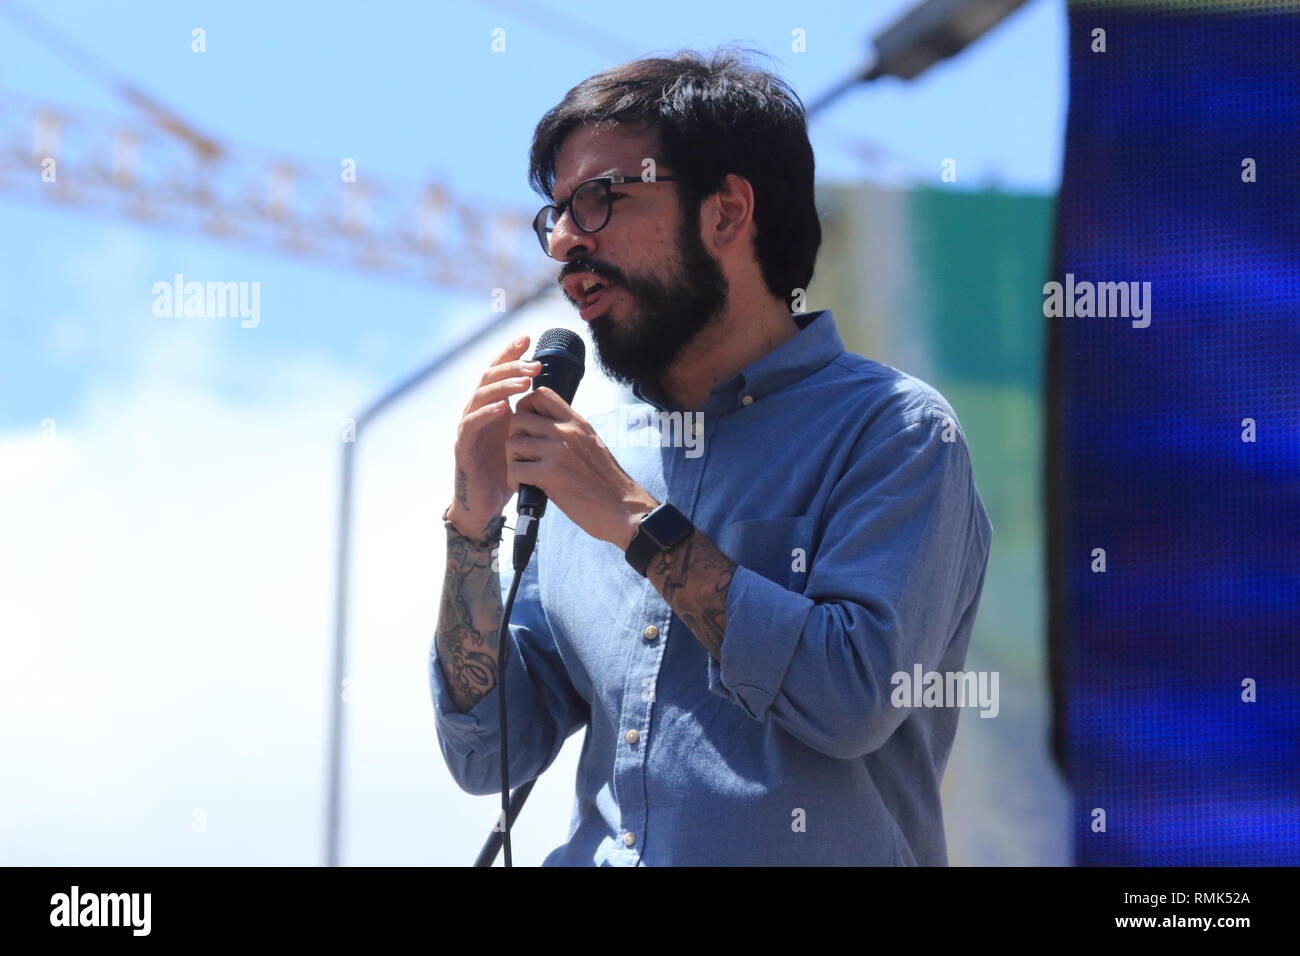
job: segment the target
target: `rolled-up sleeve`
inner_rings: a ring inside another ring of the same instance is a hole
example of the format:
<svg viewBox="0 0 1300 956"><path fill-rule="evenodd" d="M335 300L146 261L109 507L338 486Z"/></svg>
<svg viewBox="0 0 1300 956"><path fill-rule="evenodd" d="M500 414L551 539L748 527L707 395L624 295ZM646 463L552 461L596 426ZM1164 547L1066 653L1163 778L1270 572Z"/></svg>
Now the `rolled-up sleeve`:
<svg viewBox="0 0 1300 956"><path fill-rule="evenodd" d="M967 446L952 417L934 411L879 441L868 433L859 436L847 466L828 496L803 593L794 592L739 564L728 590L721 664L709 656L709 687L757 720L773 719L802 742L831 757L856 758L882 746L910 712L891 705L891 676L920 664L927 671L936 669L969 605L978 598L992 531L975 487Z"/></svg>
<svg viewBox="0 0 1300 956"><path fill-rule="evenodd" d="M509 630L510 652L506 668L507 714L509 733L509 784L512 789L540 775L554 761L568 736L589 720L589 706L572 686L541 607L536 566L541 556L537 553L524 572L511 615ZM436 631L429 652L429 676L439 747L455 780L463 790L476 796L500 791L499 718L499 687L495 687L467 712L457 710L437 652ZM502 605L508 595L509 573L502 571Z"/></svg>

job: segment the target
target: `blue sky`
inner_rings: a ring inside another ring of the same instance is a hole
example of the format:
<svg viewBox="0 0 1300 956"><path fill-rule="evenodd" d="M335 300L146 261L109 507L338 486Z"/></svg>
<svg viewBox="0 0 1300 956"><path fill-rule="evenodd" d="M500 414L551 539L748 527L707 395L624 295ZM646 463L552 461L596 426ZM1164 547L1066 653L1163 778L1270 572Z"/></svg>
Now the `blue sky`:
<svg viewBox="0 0 1300 956"><path fill-rule="evenodd" d="M0 725L24 731L0 736L0 860L40 864L316 863L319 857L339 428L347 416L490 313L489 295L397 283L14 198L0 187L0 529L0 603L11 675L0 701ZM437 176L462 197L536 209L524 176L527 148L535 121L582 77L641 53L737 42L773 53L774 67L807 99L861 64L869 35L908 4L733 2L605 5L602 16L546 3L98 2L43 0L37 11L119 74L214 136L338 168L341 157L356 158L360 174L415 183ZM436 752L424 666L441 579L441 509L450 499L450 442L457 416L488 354L481 348L382 422L363 444L359 474L345 861L377 863L468 862L489 824L483 800L456 793ZM1054 191L1065 107L1065 20L1062 0L1034 0L977 47L911 85L887 81L853 92L810 130L824 179L938 183L940 161L958 159L960 188ZM106 86L64 64L0 18L0 106L12 91L77 110L135 117ZM191 280L260 282L261 323L246 330L234 319L153 316L151 287L179 272ZM515 857L539 859L563 837L578 737L535 791ZM889 151L888 168L863 164L853 140ZM206 30L207 53L190 51L192 28ZM506 29L506 53L490 52L491 31ZM793 29L806 31L807 53L789 50Z"/></svg>
<svg viewBox="0 0 1300 956"><path fill-rule="evenodd" d="M340 157L356 158L361 175L417 183L434 176L468 200L493 200L528 211L540 204L525 182L525 158L533 125L570 86L598 70L641 53L733 41L772 53L775 68L808 100L861 63L869 35L907 6L894 0L859 3L665 3L652 7L606 7L607 21L554 4L447 0L431 3L142 3L44 2L34 9L108 67L220 139L288 153L337 169ZM131 373L130 354L141 341L172 332L141 306L152 283L178 272L199 279L260 281L266 322L252 335L224 328L218 345L228 355L212 385L232 397L275 388L260 363L287 352L315 352L359 366L381 383L398 376L487 304L485 296L387 282L276 258L243 248L6 200L0 193L4 270L0 300L7 347L0 359L0 425L18 426L71 414L93 380ZM1054 0L1032 0L978 46L909 85L889 79L851 94L812 125L820 177L841 180L895 176L934 182L944 157L958 158L962 188L999 184L1007 189L1047 192L1057 184L1064 89L1064 5ZM0 18L0 87L70 107L133 116L108 85L75 70ZM865 163L854 149L859 140L889 153L888 168ZM191 30L198 25L207 33L207 53L191 52ZM494 28L506 29L506 53L489 49ZM791 32L805 30L808 52L791 52Z"/></svg>

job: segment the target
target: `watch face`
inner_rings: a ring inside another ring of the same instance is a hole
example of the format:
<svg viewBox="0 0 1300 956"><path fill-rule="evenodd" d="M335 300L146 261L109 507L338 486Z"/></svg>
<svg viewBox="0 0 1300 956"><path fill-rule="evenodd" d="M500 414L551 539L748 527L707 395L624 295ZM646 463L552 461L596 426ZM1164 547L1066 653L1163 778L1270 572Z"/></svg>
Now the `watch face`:
<svg viewBox="0 0 1300 956"><path fill-rule="evenodd" d="M642 520L641 526L655 542L661 551L669 549L690 534L694 526L681 512L671 505L665 503Z"/></svg>
<svg viewBox="0 0 1300 956"><path fill-rule="evenodd" d="M692 533L695 527L683 514L670 504L664 503L644 517L625 553L626 561L643 577L654 556L672 547Z"/></svg>

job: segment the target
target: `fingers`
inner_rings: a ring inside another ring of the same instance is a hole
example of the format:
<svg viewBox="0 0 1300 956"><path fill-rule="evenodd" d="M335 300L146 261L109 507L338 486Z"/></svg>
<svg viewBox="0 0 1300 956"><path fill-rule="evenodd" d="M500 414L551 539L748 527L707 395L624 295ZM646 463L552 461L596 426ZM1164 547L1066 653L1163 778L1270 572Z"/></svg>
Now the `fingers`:
<svg viewBox="0 0 1300 956"><path fill-rule="evenodd" d="M543 438L524 435L511 436L506 445L507 460L511 462L528 461L540 461L544 453L551 442Z"/></svg>
<svg viewBox="0 0 1300 956"><path fill-rule="evenodd" d="M526 434L542 437L550 433L542 426L542 421L559 422L580 418L562 398L549 388L535 389L529 392L534 378L541 370L541 363L521 358L528 346L529 337L525 335L514 340L498 354L493 364L484 373L462 416L462 432L473 432L508 413L510 396L525 395L516 405L521 414L512 419L511 434Z"/></svg>
<svg viewBox="0 0 1300 956"><path fill-rule="evenodd" d="M507 484L512 490L517 492L520 484L531 484L546 490L540 483L546 480L546 473L539 462L522 460L508 460L507 465L506 478Z"/></svg>
<svg viewBox="0 0 1300 956"><path fill-rule="evenodd" d="M512 377L525 377L531 380L541 369L540 363L534 363L522 360L517 360L494 366L486 370L480 380L479 387L484 387Z"/></svg>
<svg viewBox="0 0 1300 956"><path fill-rule="evenodd" d="M487 385L511 376L528 376L530 379L540 371L541 363L530 360L518 359L489 367L483 374L480 380L480 386Z"/></svg>
<svg viewBox="0 0 1300 956"><path fill-rule="evenodd" d="M529 340L528 335L523 335L508 344L498 355L493 363L494 366L503 364L513 359L517 359L523 354L527 347Z"/></svg>
<svg viewBox="0 0 1300 956"><path fill-rule="evenodd" d="M480 386L474 393L468 411L475 411L504 400L527 391L531 384L531 375L525 375L520 377L505 377L490 384Z"/></svg>
<svg viewBox="0 0 1300 956"><path fill-rule="evenodd" d="M470 434L484 427L494 421L505 417L509 409L508 401L502 401L489 404L465 415L461 420L460 429L462 434Z"/></svg>
<svg viewBox="0 0 1300 956"><path fill-rule="evenodd" d="M580 418L566 402L549 387L543 386L534 390L527 396L519 402L518 407L520 411L529 411L555 421L564 421Z"/></svg>
<svg viewBox="0 0 1300 956"><path fill-rule="evenodd" d="M554 438L559 436L558 424L555 420L539 414L524 406L525 399L520 401L515 413L511 418L508 433L510 437L521 435L543 438Z"/></svg>
<svg viewBox="0 0 1300 956"><path fill-rule="evenodd" d="M467 415L494 403L527 390L530 386L531 380L541 369L540 363L521 358L528 345L529 339L526 335L515 340L500 352L493 363L482 375L479 384L465 409Z"/></svg>

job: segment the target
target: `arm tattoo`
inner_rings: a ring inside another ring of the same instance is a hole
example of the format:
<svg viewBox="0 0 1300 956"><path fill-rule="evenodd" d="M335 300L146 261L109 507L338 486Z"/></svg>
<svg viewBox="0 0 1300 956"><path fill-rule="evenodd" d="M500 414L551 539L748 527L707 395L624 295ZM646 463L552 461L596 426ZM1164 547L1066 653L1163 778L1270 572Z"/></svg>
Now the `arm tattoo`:
<svg viewBox="0 0 1300 956"><path fill-rule="evenodd" d="M494 688L497 680L498 630L503 612L498 571L493 569L493 556L496 546L488 548L479 546L453 531L448 532L447 561L436 640L437 655L444 672L453 701L461 712L469 711Z"/></svg>
<svg viewBox="0 0 1300 956"><path fill-rule="evenodd" d="M720 663L723 637L727 626L726 605L728 590L737 565L723 554L709 538L697 530L687 538L653 560L647 569L647 576L672 609L687 625L713 658Z"/></svg>
<svg viewBox="0 0 1300 956"><path fill-rule="evenodd" d="M468 482L466 472L458 467L456 477L456 494L457 500L462 509L468 511L470 507L468 496Z"/></svg>

